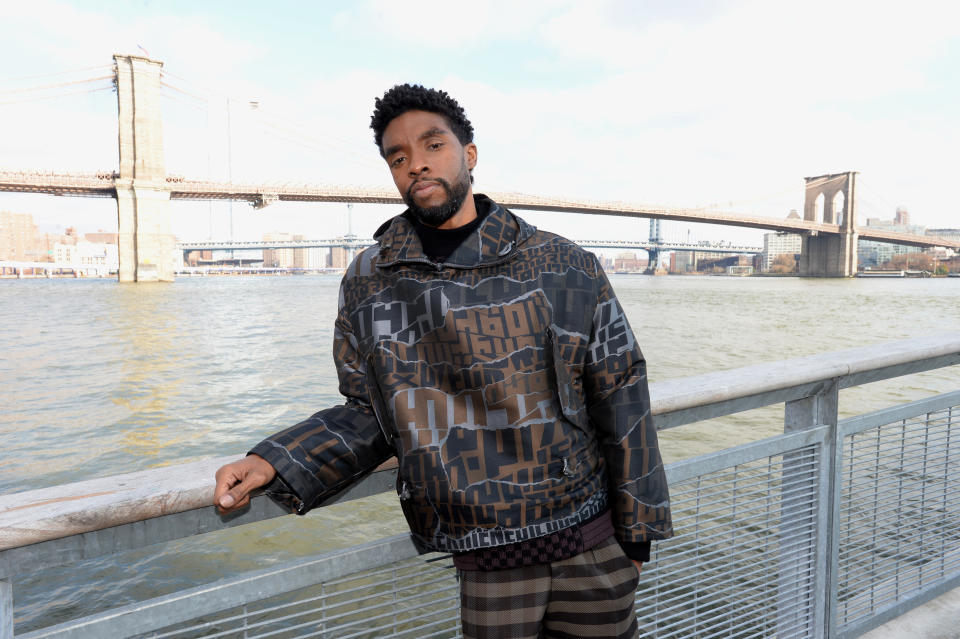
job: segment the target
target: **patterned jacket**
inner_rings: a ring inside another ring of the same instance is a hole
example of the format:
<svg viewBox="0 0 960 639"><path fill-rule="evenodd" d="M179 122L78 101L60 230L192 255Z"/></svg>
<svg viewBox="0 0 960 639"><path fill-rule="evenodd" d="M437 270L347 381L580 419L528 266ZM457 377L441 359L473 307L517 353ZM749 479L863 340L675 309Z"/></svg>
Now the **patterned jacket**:
<svg viewBox="0 0 960 639"><path fill-rule="evenodd" d="M672 532L666 481L650 411L645 361L610 285L595 256L562 237L539 230L482 195L476 195L477 210L490 210L476 231L440 266L427 259L408 214L393 218L376 236L377 244L359 254L342 279L333 353L346 404L322 411L258 444L252 451L276 467L279 479L267 489L273 498L301 514L331 498L395 454L399 464L397 491L415 543L420 551L466 551L539 537L584 521L610 508L618 540L633 543L669 537Z"/></svg>

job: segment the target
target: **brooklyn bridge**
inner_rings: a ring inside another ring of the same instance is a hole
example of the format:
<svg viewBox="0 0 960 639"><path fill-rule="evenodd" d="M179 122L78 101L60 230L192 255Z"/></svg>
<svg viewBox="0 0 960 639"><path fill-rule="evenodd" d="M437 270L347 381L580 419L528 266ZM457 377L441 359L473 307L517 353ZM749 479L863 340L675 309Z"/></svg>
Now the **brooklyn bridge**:
<svg viewBox="0 0 960 639"><path fill-rule="evenodd" d="M0 170L0 191L83 197L116 198L118 208L119 274L120 282L173 281L175 240L170 226L170 202L178 200L222 200L246 202L259 209L276 202L402 203L396 191L337 185L286 183L244 183L209 181L167 174L164 159L160 101L164 64L142 56L114 55L114 80L118 97L119 169L88 173L63 173L27 170ZM508 208L715 224L801 234L800 274L805 276L850 277L857 271L857 243L860 239L919 247L960 248L957 240L857 226L857 171L805 178L805 203L802 217L781 219L700 208L649 206L630 202L578 200L519 193L487 193Z"/></svg>

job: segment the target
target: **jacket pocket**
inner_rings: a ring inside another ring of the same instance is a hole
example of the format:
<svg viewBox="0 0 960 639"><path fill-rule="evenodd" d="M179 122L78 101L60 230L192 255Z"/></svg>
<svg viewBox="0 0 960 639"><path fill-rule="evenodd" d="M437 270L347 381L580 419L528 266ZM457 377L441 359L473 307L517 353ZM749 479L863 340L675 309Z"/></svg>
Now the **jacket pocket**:
<svg viewBox="0 0 960 639"><path fill-rule="evenodd" d="M397 448L396 441L396 432L391 415L383 398L377 379L374 363L374 357L371 353L366 359L366 374L364 378L371 406L380 429L388 444Z"/></svg>
<svg viewBox="0 0 960 639"><path fill-rule="evenodd" d="M546 348L547 354L554 378L556 392L563 416L568 421L584 432L588 432L588 418L586 408L581 395L580 384L575 381L567 363L561 354L559 345L556 340L552 328L548 328L546 332L547 343Z"/></svg>

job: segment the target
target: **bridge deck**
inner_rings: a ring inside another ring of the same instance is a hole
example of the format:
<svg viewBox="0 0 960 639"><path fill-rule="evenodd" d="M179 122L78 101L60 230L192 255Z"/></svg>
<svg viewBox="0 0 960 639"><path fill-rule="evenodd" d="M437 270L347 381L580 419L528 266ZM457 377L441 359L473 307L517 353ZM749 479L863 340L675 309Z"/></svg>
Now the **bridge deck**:
<svg viewBox="0 0 960 639"><path fill-rule="evenodd" d="M701 208L663 207L612 201L583 201L541 197L517 193L488 193L492 198L508 207L519 209L649 218L744 227L803 234L835 234L840 232L840 225L794 219L781 219L724 212ZM172 200L224 200L247 201L258 208L277 201L401 204L402 200L395 191L381 188L283 183L245 184L194 180L169 175L165 180ZM112 172L81 174L21 171L0 171L0 191L39 193L66 196L97 197L115 197L118 175ZM960 241L858 227L857 232L860 239L921 247L938 246L960 250Z"/></svg>

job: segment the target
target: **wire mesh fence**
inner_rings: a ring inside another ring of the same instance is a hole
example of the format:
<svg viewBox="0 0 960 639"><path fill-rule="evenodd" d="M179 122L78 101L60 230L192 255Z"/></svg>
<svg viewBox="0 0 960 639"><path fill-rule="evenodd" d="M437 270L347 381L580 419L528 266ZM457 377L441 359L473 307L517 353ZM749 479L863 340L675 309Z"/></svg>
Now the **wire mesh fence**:
<svg viewBox="0 0 960 639"><path fill-rule="evenodd" d="M676 481L672 484L672 504L678 535L658 545L654 560L643 573L637 596L638 618L646 637L808 637L813 625L812 589L817 517L818 446L807 446L784 454L765 455L751 461ZM141 637L188 639L199 637L260 638L331 637L459 637L459 593L450 558L430 556L411 559L246 605L212 617L205 617ZM770 441L765 448L776 448L777 441Z"/></svg>
<svg viewBox="0 0 960 639"><path fill-rule="evenodd" d="M810 637L813 622L812 587L814 568L817 507L815 478L819 467L817 446L808 446L788 453L772 455L671 484L671 499L677 535L669 541L657 543L654 561L643 572L636 602L640 625L646 636L666 639L674 637Z"/></svg>
<svg viewBox="0 0 960 639"><path fill-rule="evenodd" d="M267 598L160 630L137 636L154 639L194 639L198 638L255 639L261 638L292 639L315 637L366 639L389 637L415 639L433 637L459 637L459 597L454 569L448 556L432 556L396 562L384 567L353 574L288 593Z"/></svg>
<svg viewBox="0 0 960 639"><path fill-rule="evenodd" d="M643 569L635 603L642 635L658 639L853 637L960 582L960 436L951 430L960 423L960 391L842 421L836 425L822 424L672 464L667 468L676 536L655 544L653 560ZM292 639L303 637L370 638L460 638L458 583L449 556L418 556L407 538L398 536L255 574L251 573L84 619L23 636L27 639L58 636L127 636L180 639L203 637ZM119 626L124 633L107 632Z"/></svg>
<svg viewBox="0 0 960 639"><path fill-rule="evenodd" d="M960 408L953 406L889 423L867 428L843 438L843 466L840 475L840 500L837 607L839 628L849 627L960 572L960 434L950 432L960 421Z"/></svg>

